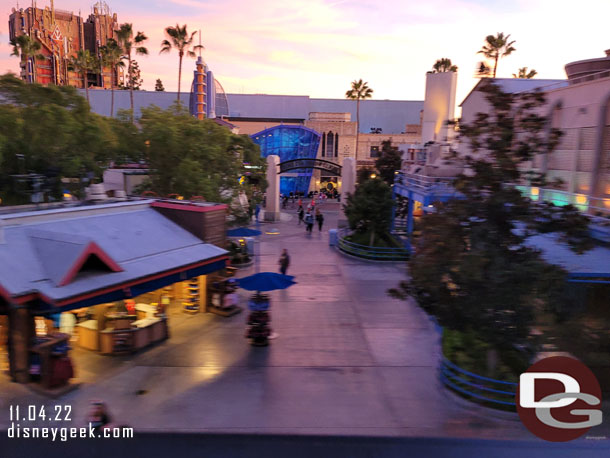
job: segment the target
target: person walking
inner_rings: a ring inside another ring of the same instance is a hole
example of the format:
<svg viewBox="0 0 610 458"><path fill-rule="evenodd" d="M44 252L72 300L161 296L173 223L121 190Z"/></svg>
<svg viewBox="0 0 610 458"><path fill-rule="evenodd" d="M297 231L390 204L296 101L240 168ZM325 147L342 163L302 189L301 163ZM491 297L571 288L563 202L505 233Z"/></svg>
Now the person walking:
<svg viewBox="0 0 610 458"><path fill-rule="evenodd" d="M278 262L280 267L280 273L284 275L288 274L287 273L287 270L290 264L290 257L287 251L287 249L283 249L280 257Z"/></svg>
<svg viewBox="0 0 610 458"><path fill-rule="evenodd" d="M315 218L318 224L319 230L321 233L324 220L324 215L321 213L319 208L317 208Z"/></svg>
<svg viewBox="0 0 610 458"><path fill-rule="evenodd" d="M298 212L298 225L300 225L304 220L304 215L305 213L303 208L302 205L300 205L297 214Z"/></svg>
<svg viewBox="0 0 610 458"><path fill-rule="evenodd" d="M311 212L312 211L308 211L304 219L306 226L306 231L310 233L312 232L314 222L314 218Z"/></svg>
<svg viewBox="0 0 610 458"><path fill-rule="evenodd" d="M255 218L256 222L259 222L259 217L261 209L261 205L260 204L256 204L255 211Z"/></svg>

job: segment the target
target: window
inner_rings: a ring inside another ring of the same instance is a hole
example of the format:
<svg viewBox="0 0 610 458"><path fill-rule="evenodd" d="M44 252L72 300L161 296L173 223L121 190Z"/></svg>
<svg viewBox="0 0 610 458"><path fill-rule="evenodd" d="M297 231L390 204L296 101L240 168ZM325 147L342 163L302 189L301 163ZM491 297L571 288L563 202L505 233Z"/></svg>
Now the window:
<svg viewBox="0 0 610 458"><path fill-rule="evenodd" d="M335 140L334 134L330 131L327 135L326 148L326 156L331 157L333 157L333 155Z"/></svg>
<svg viewBox="0 0 610 458"><path fill-rule="evenodd" d="M371 158L375 158L379 157L379 146L371 146L370 149L370 156Z"/></svg>
<svg viewBox="0 0 610 458"><path fill-rule="evenodd" d="M322 137L321 157L325 157L325 152L326 140L326 136L324 133L322 136Z"/></svg>
<svg viewBox="0 0 610 458"><path fill-rule="evenodd" d="M338 149L339 139L339 135L338 132L335 136L334 154L334 157L337 158L338 156Z"/></svg>

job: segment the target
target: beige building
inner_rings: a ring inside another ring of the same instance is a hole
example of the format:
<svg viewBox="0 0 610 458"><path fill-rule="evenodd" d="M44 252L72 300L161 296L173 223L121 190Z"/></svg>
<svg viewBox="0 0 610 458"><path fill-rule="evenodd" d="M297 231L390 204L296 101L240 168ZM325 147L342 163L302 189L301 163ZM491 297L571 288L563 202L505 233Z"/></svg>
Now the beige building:
<svg viewBox="0 0 610 458"><path fill-rule="evenodd" d="M562 183L544 192L544 198L558 204L571 203L595 213L610 213L610 49L604 58L592 59L566 64L567 80L549 80L497 79L493 81L506 92L517 93L539 89L545 93L547 101L541 112L549 118L549 126L560 129L563 134L559 146L550 154L541 154L523 166L530 170L546 172L549 180L560 179ZM478 113L489 112L490 106L479 89L480 81L462 103L462 123L472 122ZM470 153L468 142L459 145L460 154ZM531 188L532 198L537 200L542 190Z"/></svg>

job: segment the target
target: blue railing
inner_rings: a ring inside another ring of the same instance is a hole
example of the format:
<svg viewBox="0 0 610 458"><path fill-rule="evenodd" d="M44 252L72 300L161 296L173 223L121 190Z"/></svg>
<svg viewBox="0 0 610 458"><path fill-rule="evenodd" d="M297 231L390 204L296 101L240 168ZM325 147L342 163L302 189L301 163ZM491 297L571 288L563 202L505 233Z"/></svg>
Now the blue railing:
<svg viewBox="0 0 610 458"><path fill-rule="evenodd" d="M443 384L450 389L467 396L479 402L490 403L493 405L515 407L515 399L517 383L498 380L491 378L478 375L463 369L448 360L444 357L441 362L440 373L440 379Z"/></svg>
<svg viewBox="0 0 610 458"><path fill-rule="evenodd" d="M380 261L406 261L409 255L407 248L397 247L374 247L353 243L345 238L350 235L350 231L346 229L342 229L338 235L338 246L340 250L348 254L365 259Z"/></svg>

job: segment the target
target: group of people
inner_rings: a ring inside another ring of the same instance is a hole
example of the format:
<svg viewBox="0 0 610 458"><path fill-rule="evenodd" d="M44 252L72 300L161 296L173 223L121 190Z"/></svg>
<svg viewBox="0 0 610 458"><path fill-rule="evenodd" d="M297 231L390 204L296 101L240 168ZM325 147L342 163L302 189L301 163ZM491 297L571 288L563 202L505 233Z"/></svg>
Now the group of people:
<svg viewBox="0 0 610 458"><path fill-rule="evenodd" d="M319 230L321 233L324 221L324 216L321 212L319 208L315 208L315 215L313 210L313 206L308 206L307 211L304 210L302 205L300 205L298 211L298 226L303 222L306 228L306 232L312 233L314 223L314 219L318 224Z"/></svg>

